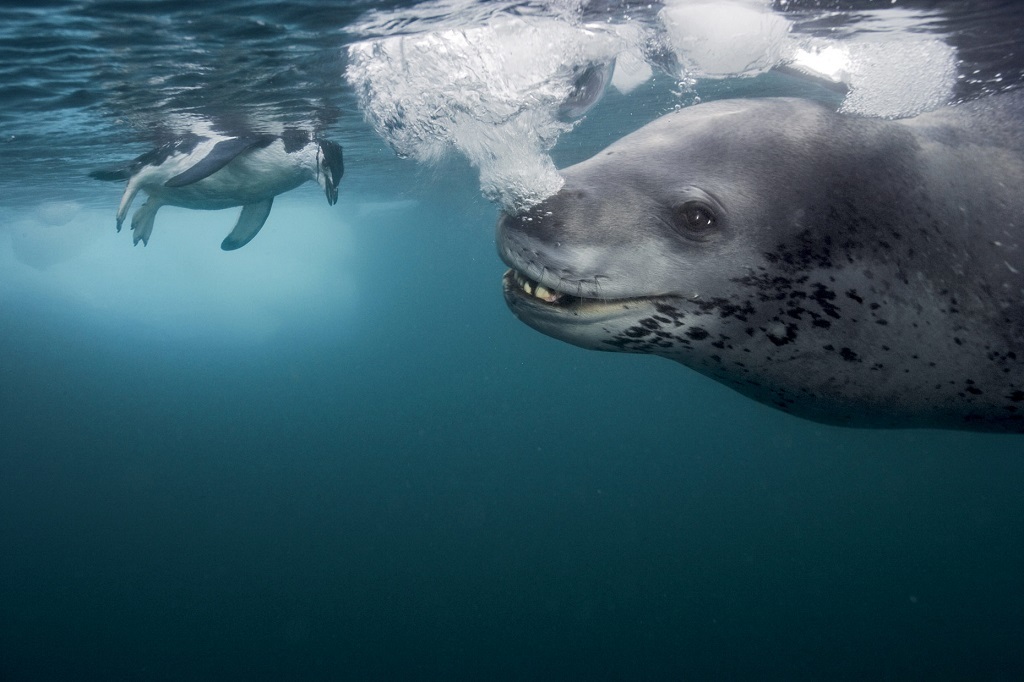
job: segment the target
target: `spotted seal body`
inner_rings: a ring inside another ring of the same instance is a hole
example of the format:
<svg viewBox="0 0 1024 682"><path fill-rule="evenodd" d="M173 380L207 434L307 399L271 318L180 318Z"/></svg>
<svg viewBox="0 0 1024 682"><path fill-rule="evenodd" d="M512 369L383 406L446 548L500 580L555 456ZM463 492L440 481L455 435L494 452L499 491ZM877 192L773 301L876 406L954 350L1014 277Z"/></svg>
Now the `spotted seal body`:
<svg viewBox="0 0 1024 682"><path fill-rule="evenodd" d="M100 180L128 180L117 214L118 232L136 195L142 189L149 198L132 216L133 243L148 244L157 211L164 205L210 210L241 206L242 210L234 228L221 244L223 250L233 250L245 245L259 232L269 215L275 196L314 179L324 190L331 206L337 202L339 184L344 171L341 146L331 141L312 139L303 131L288 131L283 135L252 134L237 136L188 134L144 154L129 162L112 168L94 171L89 175Z"/></svg>
<svg viewBox="0 0 1024 682"><path fill-rule="evenodd" d="M567 182L560 192L522 215L503 215L498 224L499 253L511 268L503 280L507 304L522 321L550 336L590 349L662 355L680 362L755 399L796 415L830 424L877 427L925 427L1024 432L1024 98L1011 93L897 122L841 116L810 101L791 99L731 100L702 104L663 117L563 173Z"/></svg>

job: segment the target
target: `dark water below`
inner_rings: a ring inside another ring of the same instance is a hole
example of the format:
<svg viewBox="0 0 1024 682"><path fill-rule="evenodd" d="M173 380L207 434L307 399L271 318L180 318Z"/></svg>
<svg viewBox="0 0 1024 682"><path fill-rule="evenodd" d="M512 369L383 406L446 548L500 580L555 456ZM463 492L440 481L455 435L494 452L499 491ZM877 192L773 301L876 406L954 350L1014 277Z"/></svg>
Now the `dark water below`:
<svg viewBox="0 0 1024 682"><path fill-rule="evenodd" d="M560 679L1015 680L1024 677L1024 450L1020 437L951 432L846 430L801 421L753 403L679 365L655 358L586 352L541 336L512 318L502 302L492 231L497 209L480 196L475 171L457 157L431 167L396 158L364 121L343 75L352 26L372 7L368 3L220 2L216 10L175 2L6 3L0 11L0 576L0 680ZM263 232L243 250L225 255L217 247L233 220L231 212L162 212L149 247L112 230L120 188L85 178L87 168L144 151L186 113L218 122L304 123L345 145L347 169L338 206L328 207L312 184L280 198ZM559 164L578 160L671 107L673 80L659 76L629 97L612 92L553 152ZM785 85L769 80L698 85L706 96ZM964 45L1017 63L1008 42ZM629 5L609 3L585 11L623 16ZM977 3L972 11L989 18L1003 5ZM972 96L996 83L982 78Z"/></svg>

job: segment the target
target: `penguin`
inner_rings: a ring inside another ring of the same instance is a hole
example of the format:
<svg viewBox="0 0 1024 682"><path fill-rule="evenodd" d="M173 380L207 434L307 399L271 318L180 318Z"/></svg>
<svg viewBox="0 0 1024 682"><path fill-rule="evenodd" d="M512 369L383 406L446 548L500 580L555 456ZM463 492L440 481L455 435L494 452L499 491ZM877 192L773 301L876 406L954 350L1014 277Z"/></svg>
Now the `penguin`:
<svg viewBox="0 0 1024 682"><path fill-rule="evenodd" d="M287 130L282 135L252 134L237 136L187 134L123 164L90 172L90 177L105 181L128 181L116 215L118 233L135 196L142 189L149 197L132 216L133 243L147 245L152 232L155 215L161 206L168 205L194 209L214 210L242 206L242 211L232 231L222 242L221 249L228 251L238 249L253 239L268 218L275 196L293 189L307 181L314 180L324 189L329 205L337 203L339 185L344 169L341 145L331 141L312 137L303 131Z"/></svg>

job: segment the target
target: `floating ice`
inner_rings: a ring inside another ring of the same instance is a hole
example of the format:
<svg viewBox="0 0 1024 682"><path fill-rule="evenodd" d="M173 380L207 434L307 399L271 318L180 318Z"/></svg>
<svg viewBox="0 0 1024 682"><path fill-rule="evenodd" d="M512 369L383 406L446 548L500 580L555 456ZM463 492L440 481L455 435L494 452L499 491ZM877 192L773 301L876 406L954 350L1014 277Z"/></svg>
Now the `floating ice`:
<svg viewBox="0 0 1024 682"><path fill-rule="evenodd" d="M761 0L734 0L723 2L693 2L677 0L666 5L659 14L666 31L669 42L680 62L691 76L717 78L755 75L773 67L787 55L790 48L788 37L791 26L789 21L773 11Z"/></svg>
<svg viewBox="0 0 1024 682"><path fill-rule="evenodd" d="M850 83L850 73L851 63L849 50L832 44L826 44L810 48L800 48L796 50L790 66L796 70L807 75L823 79L835 84L842 84L848 87Z"/></svg>
<svg viewBox="0 0 1024 682"><path fill-rule="evenodd" d="M653 68L644 60L642 55L634 51L627 51L620 54L616 61L611 83L621 94L628 94L642 84L648 81L653 75Z"/></svg>
<svg viewBox="0 0 1024 682"><path fill-rule="evenodd" d="M843 85L848 91L840 111L861 115L890 118L912 116L945 104L951 98L956 77L956 55L954 49L940 39L919 33L920 28L932 15L926 12L898 8L863 12L851 33L832 40L793 35L791 23L761 0L730 0L723 2L672 0L659 13L669 42L688 78L720 78L755 75L783 64L833 85Z"/></svg>

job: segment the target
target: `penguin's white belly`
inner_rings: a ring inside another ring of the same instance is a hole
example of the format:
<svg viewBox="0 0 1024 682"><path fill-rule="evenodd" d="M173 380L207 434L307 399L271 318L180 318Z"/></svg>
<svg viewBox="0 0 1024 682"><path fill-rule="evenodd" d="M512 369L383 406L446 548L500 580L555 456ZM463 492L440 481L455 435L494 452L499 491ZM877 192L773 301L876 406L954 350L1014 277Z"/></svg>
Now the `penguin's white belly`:
<svg viewBox="0 0 1024 682"><path fill-rule="evenodd" d="M155 174L151 181L141 183L141 188L164 204L188 208L214 210L256 203L294 189L309 179L309 171L299 161L298 155L289 155L285 158L269 149L260 149L235 159L218 171L209 176L191 184L179 187L168 187L164 185L166 172Z"/></svg>

